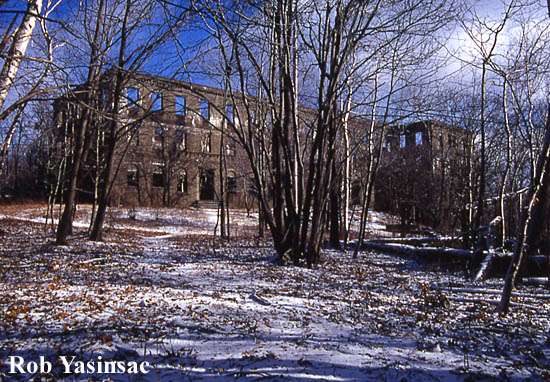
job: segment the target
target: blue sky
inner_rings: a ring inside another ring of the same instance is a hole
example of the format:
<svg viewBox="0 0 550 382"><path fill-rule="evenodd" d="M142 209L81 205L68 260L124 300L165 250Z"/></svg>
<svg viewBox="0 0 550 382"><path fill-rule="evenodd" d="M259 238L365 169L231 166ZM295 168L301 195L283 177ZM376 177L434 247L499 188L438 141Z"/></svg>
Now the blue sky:
<svg viewBox="0 0 550 382"><path fill-rule="evenodd" d="M178 71L182 66L175 56L176 49L172 42L164 47L160 54L151 59L143 69L148 72L169 76ZM475 9L479 16L489 19L499 17L502 13L505 7L505 1L499 0L480 0L471 2L471 10ZM78 0L62 0L61 4L51 16L53 18L63 19L80 5ZM26 8L26 1L22 0L8 0L0 9L0 11L23 10ZM202 36L201 33L195 30L189 30L180 36L183 45L199 40ZM464 33L457 32L449 42L450 45L463 46L467 47L468 43L467 38ZM5 29L12 19L12 15L8 13L0 14L0 30ZM216 86L216 84L206 80L207 76L194 75L193 80L200 82L210 82L209 84ZM543 6L547 3L543 0L539 0L541 11L546 11ZM194 52L183 56L189 60L196 56Z"/></svg>

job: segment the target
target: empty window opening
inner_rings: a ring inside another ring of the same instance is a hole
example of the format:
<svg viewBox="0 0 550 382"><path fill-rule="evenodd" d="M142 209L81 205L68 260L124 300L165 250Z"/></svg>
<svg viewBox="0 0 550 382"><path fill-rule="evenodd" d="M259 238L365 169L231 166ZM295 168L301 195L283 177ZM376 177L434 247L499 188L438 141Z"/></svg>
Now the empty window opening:
<svg viewBox="0 0 550 382"><path fill-rule="evenodd" d="M159 111L162 110L163 106L163 100L162 93L158 92L152 92L151 95L151 110L155 111Z"/></svg>
<svg viewBox="0 0 550 382"><path fill-rule="evenodd" d="M137 187L139 186L139 170L137 166L138 165L133 165L128 169L127 174L127 184L128 186Z"/></svg>
<svg viewBox="0 0 550 382"><path fill-rule="evenodd" d="M421 145L423 144L422 133L423 132L416 132L415 137L415 142L417 146Z"/></svg>
<svg viewBox="0 0 550 382"><path fill-rule="evenodd" d="M177 96L175 98L175 111L177 115L185 115L186 113L186 102L185 97Z"/></svg>
<svg viewBox="0 0 550 382"><path fill-rule="evenodd" d="M134 123L127 126L127 137L128 143L132 144L133 145L139 145L139 124L135 123Z"/></svg>
<svg viewBox="0 0 550 382"><path fill-rule="evenodd" d="M156 145L162 145L164 141L164 131L163 127L159 126L157 128L156 126L153 136L153 144Z"/></svg>
<svg viewBox="0 0 550 382"><path fill-rule="evenodd" d="M201 143L202 152L209 153L211 152L211 133L208 133L203 136Z"/></svg>
<svg viewBox="0 0 550 382"><path fill-rule="evenodd" d="M188 186L187 173L184 169L178 174L177 185L177 192L180 193L187 193L188 191Z"/></svg>
<svg viewBox="0 0 550 382"><path fill-rule="evenodd" d="M229 175L227 179L227 185L228 193L231 194L236 194L237 192L237 180L235 176L233 175Z"/></svg>
<svg viewBox="0 0 550 382"><path fill-rule="evenodd" d="M200 169L199 185L200 195L200 200L214 200L215 195L214 182L214 170L210 169Z"/></svg>
<svg viewBox="0 0 550 382"><path fill-rule="evenodd" d="M201 99L200 102L200 113L202 117L206 120L208 120L210 117L210 106L208 101L204 99Z"/></svg>
<svg viewBox="0 0 550 382"><path fill-rule="evenodd" d="M448 139L449 145L449 147L455 147L456 145L456 137L453 135L449 135Z"/></svg>
<svg viewBox="0 0 550 382"><path fill-rule="evenodd" d="M234 123L234 110L232 105L227 105L226 108L226 112L225 114L228 121L232 124Z"/></svg>
<svg viewBox="0 0 550 382"><path fill-rule="evenodd" d="M175 133L176 137L176 141L177 149L182 151L187 149L187 134L182 130L180 129L175 131L177 132Z"/></svg>
<svg viewBox="0 0 550 382"><path fill-rule="evenodd" d="M165 186L164 166L162 166L156 165L154 171L153 169L152 185L153 187L158 188L164 188Z"/></svg>
<svg viewBox="0 0 550 382"><path fill-rule="evenodd" d="M226 155L231 156L235 155L236 149L236 142L232 137L228 137L227 139L226 150Z"/></svg>
<svg viewBox="0 0 550 382"><path fill-rule="evenodd" d="M139 93L138 89L132 87L128 87L127 89L126 87L126 95L128 103L128 104L133 105L137 105L139 98Z"/></svg>

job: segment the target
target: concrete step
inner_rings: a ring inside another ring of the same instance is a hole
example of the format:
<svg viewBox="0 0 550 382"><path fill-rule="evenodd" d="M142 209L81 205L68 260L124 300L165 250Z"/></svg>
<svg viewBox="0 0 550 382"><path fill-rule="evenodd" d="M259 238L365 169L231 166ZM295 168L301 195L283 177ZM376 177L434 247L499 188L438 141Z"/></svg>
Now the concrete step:
<svg viewBox="0 0 550 382"><path fill-rule="evenodd" d="M193 204L194 207L201 208L217 209L219 204L218 201L196 200Z"/></svg>

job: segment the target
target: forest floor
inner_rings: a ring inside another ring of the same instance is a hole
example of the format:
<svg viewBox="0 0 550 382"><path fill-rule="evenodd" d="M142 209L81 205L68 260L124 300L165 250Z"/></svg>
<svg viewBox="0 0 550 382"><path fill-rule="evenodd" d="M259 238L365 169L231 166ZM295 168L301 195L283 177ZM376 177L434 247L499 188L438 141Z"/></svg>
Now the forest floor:
<svg viewBox="0 0 550 382"><path fill-rule="evenodd" d="M503 318L494 312L503 280L493 279L473 283L463 271L416 263L414 259L364 251L354 260L351 253L326 249L323 254L324 263L312 269L273 265L269 260L274 254L270 241L255 239L256 219L241 212L232 213L234 238L223 242L213 236L217 213L212 210L113 209L109 215L104 243L92 243L85 239L89 209L79 208L74 234L66 246L55 246L53 232L44 223L44 205L15 205L0 208L0 381L180 381L195 380L260 381L439 381L550 380L550 348L545 342L550 326L550 293L547 288L521 286L513 298L512 313ZM125 368L146 361L145 373L106 374L98 372L102 361L116 361ZM368 227L382 230L385 216L376 214ZM93 361L94 373L75 368L78 362ZM47 374L33 368L32 362L39 363L54 365ZM9 373L14 361L27 373ZM73 362L68 375L60 357Z"/></svg>

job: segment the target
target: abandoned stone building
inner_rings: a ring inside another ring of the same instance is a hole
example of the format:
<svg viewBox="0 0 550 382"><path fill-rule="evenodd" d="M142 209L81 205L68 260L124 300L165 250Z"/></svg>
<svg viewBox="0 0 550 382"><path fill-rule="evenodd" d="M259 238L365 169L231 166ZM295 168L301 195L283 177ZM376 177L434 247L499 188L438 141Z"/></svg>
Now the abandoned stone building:
<svg viewBox="0 0 550 382"><path fill-rule="evenodd" d="M221 149L225 150L226 158L230 160L236 153L234 142L226 138L225 147L221 148L221 126L227 118L233 118L231 110L227 109L225 114L216 106L224 104L223 96L219 90L177 81L168 81L163 79L142 77L125 89L129 106L128 115L134 122L128 124L127 135L128 148L125 157L120 159L122 175L116 178L113 197L116 204L137 205L188 206L192 204L206 204L218 200L220 159ZM228 192L236 195L237 187L236 171L229 165L228 172Z"/></svg>
<svg viewBox="0 0 550 382"><path fill-rule="evenodd" d="M473 135L464 129L433 120L427 120L400 126L395 126L388 128L383 146L383 152L380 169L377 177L374 209L392 212L400 216L403 223L422 223L446 231L458 228L458 225L468 220L464 206L470 201L472 189L467 180L472 179L471 169Z"/></svg>
<svg viewBox="0 0 550 382"><path fill-rule="evenodd" d="M129 79L124 92L124 99L119 118L120 130L117 134L117 147L115 161L117 170L115 175L111 197L111 204L131 206L176 206L183 207L193 205L214 206L219 197L220 149L224 150L227 169L227 189L230 201L234 204L243 203L244 194L236 191L248 185L242 166L243 159L238 155L234 141L227 136L221 148L221 126L229 119L234 118L231 106L221 108L225 103L220 89L140 74ZM71 134L80 112L78 100L69 100L62 98L56 101L54 107L61 142ZM94 164L94 156L92 151L88 159L80 189L80 200L87 200L93 191L94 169L101 164ZM103 117L97 119L97 136L87 138L102 141L101 125ZM104 86L110 86L107 81Z"/></svg>
<svg viewBox="0 0 550 382"><path fill-rule="evenodd" d="M222 142L222 130L227 122L239 124L236 113L221 89L142 74L128 79L120 115L120 131L117 135L116 175L114 179L111 203L129 206L215 206L220 197L220 169L222 165L227 169L227 190L231 206L253 205L253 190L248 160L230 135L225 134ZM463 193L463 179L459 174L461 161L466 159L466 153L469 149L469 136L461 129L435 121L425 121L402 126L386 127L382 159L372 205L377 209L397 213L419 222L437 222L442 213L451 214L457 194ZM60 130L71 130L71 120L78 116L78 102L68 102L64 99L58 101L55 107ZM82 182L82 193L92 193L94 172L93 154L87 166L88 180ZM352 198L355 203L360 203L361 164L357 162ZM357 117L350 125L361 135L370 122ZM300 112L306 126L315 114L304 107ZM98 136L90 138L102 141L101 128L97 128ZM225 163L220 161L223 152Z"/></svg>

